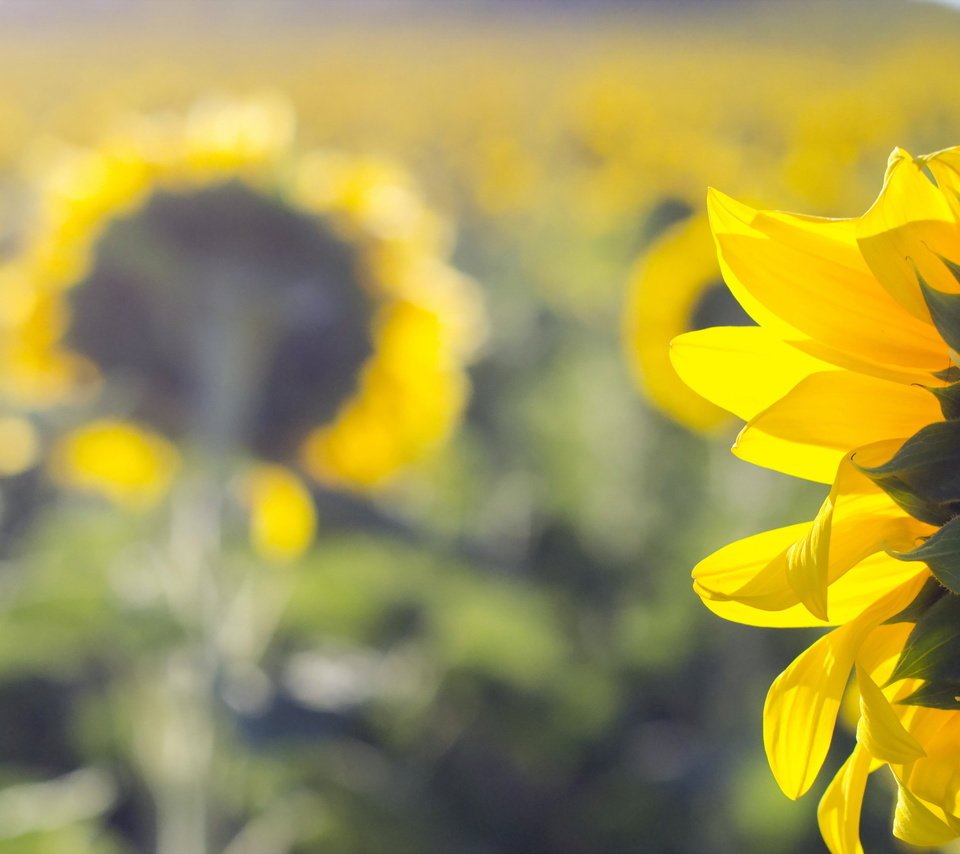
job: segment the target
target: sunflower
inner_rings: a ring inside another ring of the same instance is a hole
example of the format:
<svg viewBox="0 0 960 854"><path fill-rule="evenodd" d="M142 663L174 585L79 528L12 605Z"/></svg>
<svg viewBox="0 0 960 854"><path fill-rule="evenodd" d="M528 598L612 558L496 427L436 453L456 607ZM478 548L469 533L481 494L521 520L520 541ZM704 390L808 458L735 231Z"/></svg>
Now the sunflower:
<svg viewBox="0 0 960 854"><path fill-rule="evenodd" d="M672 224L657 236L650 248L636 261L630 274L623 316L623 339L629 363L637 384L656 408L669 417L692 430L709 433L729 423L729 416L724 410L678 383L669 359L668 342L680 334L719 322L737 324L748 320L723 286L716 255L710 247L708 220L704 215L693 215Z"/></svg>
<svg viewBox="0 0 960 854"><path fill-rule="evenodd" d="M820 828L831 852L859 852L859 813L868 773L886 765L899 789L893 834L916 845L936 845L960 835L960 503L960 366L960 148L916 158L898 149L891 156L881 194L863 217L833 220L752 209L712 190L707 203L724 280L757 326L707 329L678 337L672 344L672 360L680 376L704 397L747 421L732 450L741 459L793 476L831 485L815 520L758 534L723 547L693 569L694 587L708 608L725 618L752 625L777 627L834 626L798 658L771 685L764 709L764 744L774 775L785 794L795 799L809 790L826 757L844 692L851 678L861 701L856 746L825 792L819 810Z"/></svg>
<svg viewBox="0 0 960 854"><path fill-rule="evenodd" d="M236 448L258 460L239 492L251 513L252 537L271 555L290 555L307 539L314 522L305 515L306 490L291 480L295 466L328 487L371 493L440 443L456 424L468 394L465 364L476 342L481 317L473 285L446 262L450 233L397 165L376 158L324 150L300 151L295 146L293 113L281 98L263 97L246 101L202 100L186 113L136 116L120 124L93 149L46 146L29 163L36 176L36 208L23 229L17 250L0 269L0 286L7 296L0 314L0 355L6 367L2 391L11 408L43 411L67 403L96 408L104 422L80 426L55 453L54 473L65 483L90 487L125 503L150 503L172 480L158 460L176 457L168 447L147 466L142 451L168 441L205 446L223 455ZM277 526L280 517L302 520L289 531ZM298 508L296 514L271 510L270 504ZM114 454L107 440L120 438L124 447ZM121 459L139 461L119 472Z"/></svg>

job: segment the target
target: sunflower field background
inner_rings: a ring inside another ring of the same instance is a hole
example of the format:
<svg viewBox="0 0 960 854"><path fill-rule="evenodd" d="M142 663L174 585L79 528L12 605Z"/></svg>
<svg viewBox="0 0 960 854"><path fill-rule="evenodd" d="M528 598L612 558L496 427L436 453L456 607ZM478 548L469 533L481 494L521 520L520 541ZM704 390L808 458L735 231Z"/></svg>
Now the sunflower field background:
<svg viewBox="0 0 960 854"><path fill-rule="evenodd" d="M310 852L806 852L823 850L814 815L817 794L791 804L769 774L759 733L763 696L772 678L816 635L749 629L715 620L690 589L690 567L731 539L813 516L827 489L748 467L728 454L739 425L685 387L669 367L669 340L690 329L750 323L725 291L703 211L707 185L757 205L847 216L869 205L892 146L927 152L960 142L960 15L924 3L518 3L98 2L0 3L0 659L0 853L306 854ZM890 794L879 781L868 790L861 830L867 852L908 850L889 836ZM828 763L838 767L854 738L841 732Z"/></svg>

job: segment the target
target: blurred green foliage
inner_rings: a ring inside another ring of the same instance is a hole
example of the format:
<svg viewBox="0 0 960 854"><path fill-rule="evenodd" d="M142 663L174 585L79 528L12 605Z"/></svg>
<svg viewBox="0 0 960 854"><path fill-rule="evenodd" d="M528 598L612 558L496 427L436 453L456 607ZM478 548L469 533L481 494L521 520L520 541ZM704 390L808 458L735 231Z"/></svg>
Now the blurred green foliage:
<svg viewBox="0 0 960 854"><path fill-rule="evenodd" d="M622 349L620 314L628 267L672 219L683 219L697 202L690 187L642 170L673 144L638 130L650 98L675 110L643 127L704 115L730 135L714 147L717 164L739 139L738 168L717 177L754 192L769 168L779 175L808 145L772 146L746 100L729 115L649 86L631 87L630 65L600 64L575 93L571 77L551 85L567 44L617 43L619 62L634 46L608 30L580 32L554 33L525 90L508 89L509 61L468 93L428 90L424 103L449 122L425 125L409 91L398 109L369 113L390 73L357 80L357 92L317 86L301 51L286 72L308 136L330 143L394 148L421 168L425 185L442 197L458 222L454 264L482 284L491 337L470 372L473 395L462 426L436 456L376 498L313 486L320 531L311 550L288 566L269 565L250 548L243 520L224 512L222 541L215 559L219 623L208 627L179 615L199 591L180 589L170 541L179 499L138 514L53 489L39 467L2 482L0 587L0 854L108 854L154 850L163 834L157 815L187 810L201 788L209 811L211 849L227 854L409 852L594 854L598 852L808 852L822 849L813 817L815 794L794 805L780 795L762 757L760 714L765 686L808 641L807 633L767 632L724 624L705 611L689 588L689 569L715 546L741 535L811 517L824 491L753 470L728 456L733 426L714 443L695 436L655 411L633 385ZM38 77L42 117L85 138L90 121L136 99L126 78L84 107L79 97L53 108L58 86ZM824 209L837 200L837 160L794 166L794 199L812 195ZM867 851L888 851L886 799L868 800L863 828ZM584 110L562 130L529 109L545 91ZM708 51L670 58L651 48L648 70L688 62L679 84L693 91ZM699 170L685 171L703 130L686 126L672 168L701 190ZM108 235L119 258L135 267L145 262L129 222ZM821 102L806 92L807 133L822 143ZM172 101L158 72L144 73L147 103ZM207 750L212 758L197 790L191 764ZM353 108L341 129L323 97ZM512 120L526 115L529 140L514 140ZM166 267L150 263L150 287L161 288ZM190 73L181 68L168 88L179 96ZM753 80L758 63L726 60ZM695 45L715 45L701 22ZM790 66L807 72L802 44ZM803 183L820 167L823 186ZM199 671L211 678L201 691L193 681ZM110 320L89 335L108 336Z"/></svg>

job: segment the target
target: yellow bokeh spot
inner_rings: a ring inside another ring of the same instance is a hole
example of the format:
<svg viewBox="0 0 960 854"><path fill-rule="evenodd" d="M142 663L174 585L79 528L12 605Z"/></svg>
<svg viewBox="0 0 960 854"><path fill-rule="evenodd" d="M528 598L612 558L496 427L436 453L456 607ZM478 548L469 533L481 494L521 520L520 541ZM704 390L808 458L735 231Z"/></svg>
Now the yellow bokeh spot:
<svg viewBox="0 0 960 854"><path fill-rule="evenodd" d="M290 470L278 465L260 464L244 481L242 487L243 497L249 508L249 526L251 544L260 555L269 560L281 562L297 559L313 542L317 521L313 502L307 488Z"/></svg>
<svg viewBox="0 0 960 854"><path fill-rule="evenodd" d="M179 456L173 445L160 436L128 422L108 420L99 420L83 426L66 435L55 448L51 458L51 472L54 478L64 486L98 494L122 506L134 508L151 507L167 493L179 463Z"/></svg>
<svg viewBox="0 0 960 854"><path fill-rule="evenodd" d="M11 476L21 473L36 464L40 449L40 443L35 429L28 419L17 416L2 416L0 420L0 476Z"/></svg>

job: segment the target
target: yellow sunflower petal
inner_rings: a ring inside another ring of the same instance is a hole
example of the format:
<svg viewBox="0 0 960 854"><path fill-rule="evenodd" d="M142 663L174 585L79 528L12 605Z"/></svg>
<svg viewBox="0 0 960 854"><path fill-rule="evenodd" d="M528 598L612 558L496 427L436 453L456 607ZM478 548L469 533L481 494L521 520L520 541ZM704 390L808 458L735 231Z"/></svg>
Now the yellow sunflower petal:
<svg viewBox="0 0 960 854"><path fill-rule="evenodd" d="M670 355L674 368L684 382L706 399L745 420L749 420L786 394L801 380L811 374L832 369L831 365L784 343L770 331L762 327L720 327L691 332L673 339L670 346ZM730 382L730 377L749 376L750 382Z"/></svg>
<svg viewBox="0 0 960 854"><path fill-rule="evenodd" d="M933 176L947 203L952 211L954 220L960 221L960 147L952 147L916 159L925 164Z"/></svg>
<svg viewBox="0 0 960 854"><path fill-rule="evenodd" d="M853 467L841 464L839 475L830 493L804 536L787 550L785 574L788 583L804 606L815 616L824 621L828 621L828 592L832 526L838 487L844 479L845 470Z"/></svg>
<svg viewBox="0 0 960 854"><path fill-rule="evenodd" d="M852 454L842 460L830 492L805 535L788 549L786 555L786 579L800 601L815 615L826 621L828 609L828 591L831 584L866 557L881 551L908 548L918 537L931 533L934 529L906 515L899 506L860 472L852 462Z"/></svg>
<svg viewBox="0 0 960 854"><path fill-rule="evenodd" d="M866 783L871 766L871 758L868 752L858 744L836 774L821 798L817 812L818 824L825 843L832 854L862 854L863 850L859 836L859 827L862 804Z"/></svg>
<svg viewBox="0 0 960 854"><path fill-rule="evenodd" d="M960 723L960 712L937 709L915 705L898 703L897 708L899 716L904 724L923 746L927 755L923 758L907 765L890 765L899 780L909 786L913 792L926 800L936 800L937 794L931 791L924 792L917 788L918 768L921 772L925 764L938 761L945 756L951 757L959 751L956 742L957 727ZM897 688L897 696L905 696L923 683L919 680L906 679L902 682L903 688ZM873 678L878 678L877 672Z"/></svg>
<svg viewBox="0 0 960 854"><path fill-rule="evenodd" d="M732 600L762 610L782 610L798 603L799 599L788 583L786 575L786 551L804 535L810 526L807 522L768 531L730 543L698 563L692 574L697 592L702 598L720 601Z"/></svg>
<svg viewBox="0 0 960 854"><path fill-rule="evenodd" d="M796 659L771 685L764 707L764 744L768 760L777 782L788 797L795 799L804 794L813 783L826 756L845 688L857 651L867 632L888 617L896 613L912 600L921 585L919 579L914 579L884 595L854 620L822 637Z"/></svg>
<svg viewBox="0 0 960 854"><path fill-rule="evenodd" d="M830 620L826 623L814 616L800 603L782 610L767 610L733 599L719 598L694 584L694 588L710 611L727 620L753 626L782 628L815 627L842 625L857 617L864 609L879 599L893 587L920 576L928 575L927 570L893 559L884 553L867 558L830 587Z"/></svg>
<svg viewBox="0 0 960 854"><path fill-rule="evenodd" d="M817 776L828 751L843 694L852 666L860 635L849 626L844 626L823 637L801 654L771 685L764 707L764 744L769 763L780 788L790 798L797 799L809 789Z"/></svg>
<svg viewBox="0 0 960 854"><path fill-rule="evenodd" d="M814 374L804 379L792 390L749 422L739 436L733 450L741 459L791 475L830 484L844 454L855 448L888 439L904 439L928 424L943 418L935 396L920 387L891 382L847 371L832 371Z"/></svg>
<svg viewBox="0 0 960 854"><path fill-rule="evenodd" d="M900 507L857 469L848 455L842 462L831 491L814 521L765 532L729 544L703 560L694 568L693 577L697 593L706 600L734 601L753 609L772 611L785 610L801 602L819 621L828 622L827 591L850 570L872 555L890 550L909 549L916 539L932 532L933 528L907 516ZM863 448L864 455L869 458L891 451L889 442Z"/></svg>
<svg viewBox="0 0 960 854"><path fill-rule="evenodd" d="M857 658L857 666L866 671L877 685L885 684L902 652L904 644L915 624L907 622L878 626L871 633L869 643L862 648ZM900 720L906 725L908 716L901 713L909 707L901 707ZM857 716L859 716L859 691L857 691Z"/></svg>
<svg viewBox="0 0 960 854"><path fill-rule="evenodd" d="M866 670L857 666L857 682L860 693L860 717L857 728L857 739L873 756L890 763L905 764L926 755L920 743L905 728L885 695L872 679Z"/></svg>
<svg viewBox="0 0 960 854"><path fill-rule="evenodd" d="M891 155L883 188L873 206L856 223L857 240L864 259L885 289L916 318L928 322L929 314L918 285L917 270L935 289L957 293L960 287L938 259L938 254L955 259L960 231L946 194L927 176L925 163L896 148ZM937 164L936 168L939 172L944 164Z"/></svg>
<svg viewBox="0 0 960 854"><path fill-rule="evenodd" d="M955 839L960 831L942 810L916 796L905 786L898 784L898 795L893 827L893 835L911 845L928 847L939 846Z"/></svg>
<svg viewBox="0 0 960 854"><path fill-rule="evenodd" d="M874 358L848 352L839 352L811 338L790 340L790 345L812 357L828 363L833 367L848 370L861 374L899 383L929 385L935 381L931 376L931 372L946 369L952 364L948 348L940 338L936 339L937 353L932 353L928 365L921 367L910 367L879 361Z"/></svg>
<svg viewBox="0 0 960 854"><path fill-rule="evenodd" d="M707 201L725 280L742 306L756 321L787 340L811 338L840 353L853 353L873 360L932 372L943 367L944 346L929 324L912 317L880 286L859 254L855 220L829 220L778 213L758 212L712 190Z"/></svg>
<svg viewBox="0 0 960 854"><path fill-rule="evenodd" d="M946 814L953 816L960 814L960 751L956 744L956 727L960 720L955 715L952 730L946 733L950 743L946 753L936 753L936 745L924 740L923 742L928 755L913 762L910 766L904 782L915 795L937 807Z"/></svg>

